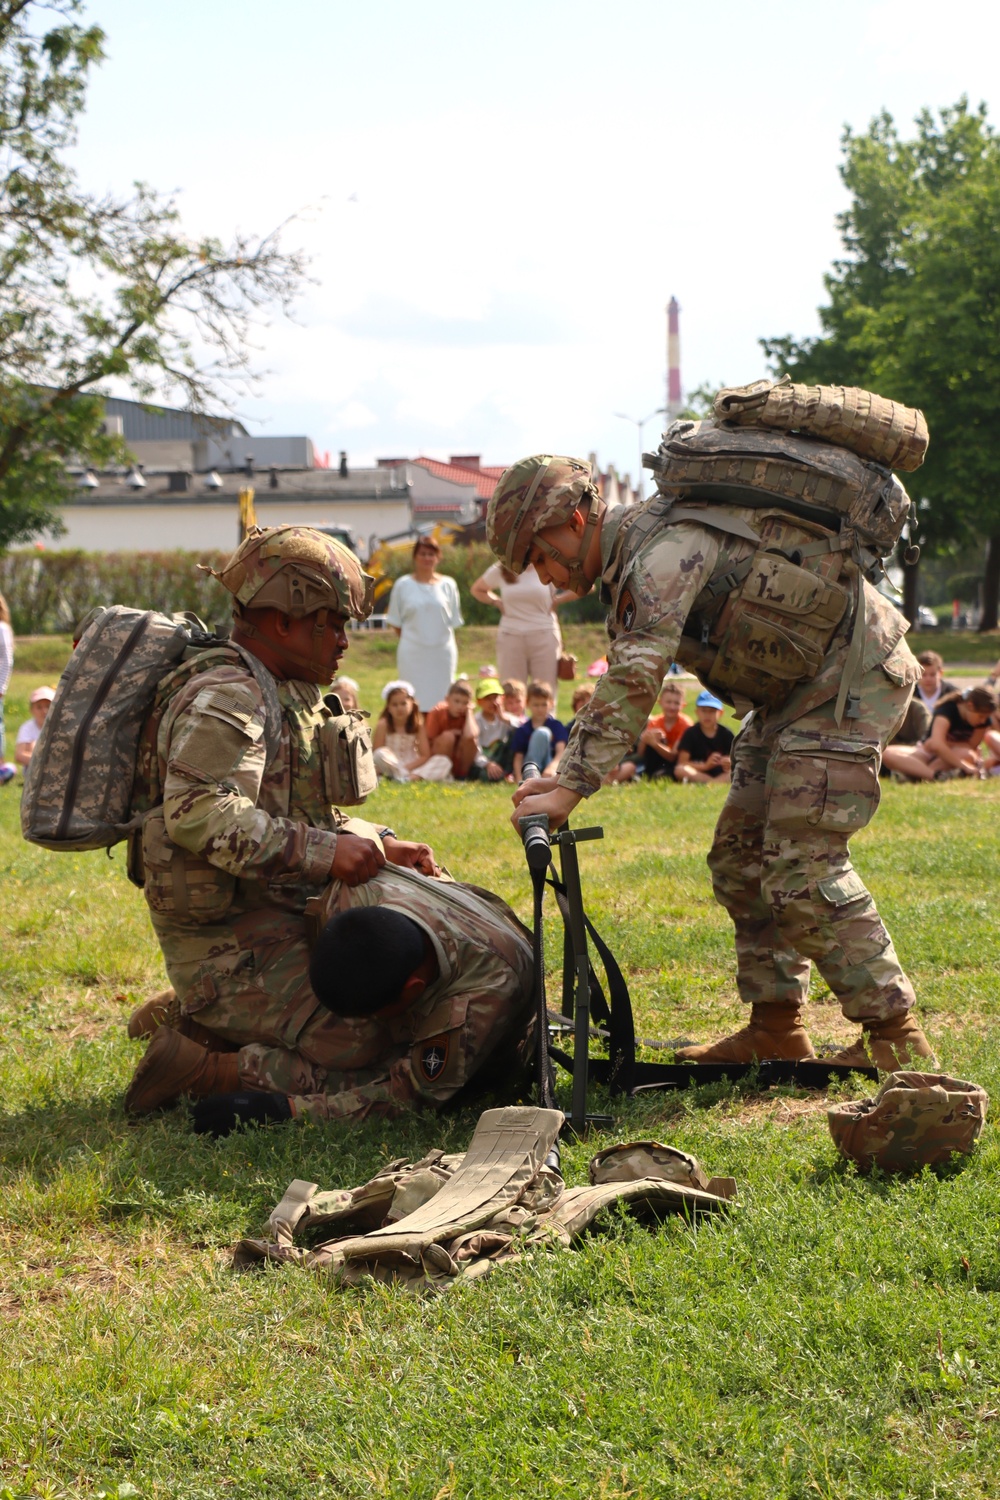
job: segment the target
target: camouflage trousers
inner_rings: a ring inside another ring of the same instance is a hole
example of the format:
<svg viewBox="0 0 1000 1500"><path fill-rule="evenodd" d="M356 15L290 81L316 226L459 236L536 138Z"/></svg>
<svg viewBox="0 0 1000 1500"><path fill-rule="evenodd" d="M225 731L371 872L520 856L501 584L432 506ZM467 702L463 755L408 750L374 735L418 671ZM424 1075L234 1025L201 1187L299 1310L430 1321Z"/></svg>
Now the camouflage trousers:
<svg viewBox="0 0 1000 1500"><path fill-rule="evenodd" d="M179 997L182 1012L239 1049L239 1071L242 1084L292 1095L335 1094L384 1077L399 1052L374 1019L343 1020L318 1005L309 981L309 949L304 918L281 908L265 908L231 912L226 924L182 924L151 911L170 981ZM411 1103L412 1090L403 1102Z"/></svg>
<svg viewBox="0 0 1000 1500"><path fill-rule="evenodd" d="M879 804L881 750L905 716L913 688L896 684L877 666L863 678L860 717L835 724L833 699L783 727L770 728L757 714L737 740L732 755L732 782L708 859L715 895L734 920L740 997L747 1003L800 1002L807 997L811 960L839 1001L844 1015L855 1021L881 1020L907 1011L916 999L870 894L850 861L849 838L869 823Z"/></svg>

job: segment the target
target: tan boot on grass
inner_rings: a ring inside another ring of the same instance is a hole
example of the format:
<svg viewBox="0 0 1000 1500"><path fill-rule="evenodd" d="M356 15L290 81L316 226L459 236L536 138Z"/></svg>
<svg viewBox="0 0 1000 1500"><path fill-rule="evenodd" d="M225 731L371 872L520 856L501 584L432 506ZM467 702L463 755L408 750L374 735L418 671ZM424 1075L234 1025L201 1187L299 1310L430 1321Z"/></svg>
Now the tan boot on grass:
<svg viewBox="0 0 1000 1500"><path fill-rule="evenodd" d="M912 1012L906 1012L887 1020L863 1023L863 1034L854 1045L835 1054L826 1060L839 1066L874 1067L886 1072L936 1069L938 1065L935 1054Z"/></svg>
<svg viewBox="0 0 1000 1500"><path fill-rule="evenodd" d="M128 1026L128 1035L133 1040L150 1037L162 1026L166 1026L193 1040L210 1051L239 1051L238 1044L232 1043L201 1025L192 1018L181 1014L179 1002L174 991L169 989L152 997L132 1013Z"/></svg>
<svg viewBox="0 0 1000 1500"><path fill-rule="evenodd" d="M131 1114L146 1114L174 1101L184 1094L200 1097L239 1092L238 1053L210 1051L171 1027L161 1026L155 1033L133 1076L125 1097L125 1110Z"/></svg>
<svg viewBox="0 0 1000 1500"><path fill-rule="evenodd" d="M151 997L132 1012L128 1024L128 1038L135 1040L150 1036L163 1024L174 1025L180 1018L180 1007L174 988L167 988Z"/></svg>
<svg viewBox="0 0 1000 1500"><path fill-rule="evenodd" d="M748 1063L773 1059L800 1060L813 1058L815 1054L812 1044L802 1023L800 1006L793 1003L753 1004L748 1024L734 1034L715 1043L680 1048L675 1054L677 1062L714 1063Z"/></svg>

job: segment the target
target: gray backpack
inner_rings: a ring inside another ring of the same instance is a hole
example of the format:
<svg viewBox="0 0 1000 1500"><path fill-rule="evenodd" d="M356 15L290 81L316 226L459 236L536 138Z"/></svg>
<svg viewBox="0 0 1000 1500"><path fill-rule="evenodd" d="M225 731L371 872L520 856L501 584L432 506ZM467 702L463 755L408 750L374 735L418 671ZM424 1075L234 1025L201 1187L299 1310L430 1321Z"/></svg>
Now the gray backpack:
<svg viewBox="0 0 1000 1500"><path fill-rule="evenodd" d="M261 686L267 711L266 741L271 754L280 736L281 713L274 681L252 654L217 638L194 615L173 615L113 606L92 611L61 679L26 772L21 808L22 835L27 841L61 852L109 847L126 838L139 824L142 814L133 810L133 788L140 737L162 679L190 655L211 650L238 653Z"/></svg>

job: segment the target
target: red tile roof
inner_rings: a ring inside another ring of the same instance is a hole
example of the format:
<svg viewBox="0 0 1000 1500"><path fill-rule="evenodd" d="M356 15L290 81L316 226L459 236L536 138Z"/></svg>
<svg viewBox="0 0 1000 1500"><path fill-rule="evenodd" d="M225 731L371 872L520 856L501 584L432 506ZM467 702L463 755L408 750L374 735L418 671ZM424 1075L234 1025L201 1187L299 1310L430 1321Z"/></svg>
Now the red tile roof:
<svg viewBox="0 0 1000 1500"><path fill-rule="evenodd" d="M488 466L476 469L469 468L424 457L419 457L412 461L420 465L437 477L464 484L475 483L478 498L485 500L490 499L501 475L504 471L503 466Z"/></svg>

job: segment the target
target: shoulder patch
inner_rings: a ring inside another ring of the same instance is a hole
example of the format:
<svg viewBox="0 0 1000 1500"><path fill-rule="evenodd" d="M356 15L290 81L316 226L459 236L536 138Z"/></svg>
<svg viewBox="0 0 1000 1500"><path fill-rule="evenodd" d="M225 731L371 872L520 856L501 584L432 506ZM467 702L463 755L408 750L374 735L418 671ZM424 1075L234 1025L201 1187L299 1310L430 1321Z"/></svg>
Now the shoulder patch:
<svg viewBox="0 0 1000 1500"><path fill-rule="evenodd" d="M616 615L617 621L623 630L627 632L631 630L636 618L636 604L630 586L626 586L621 591L618 598Z"/></svg>
<svg viewBox="0 0 1000 1500"><path fill-rule="evenodd" d="M447 1064L450 1047L450 1039L448 1033L443 1033L425 1040L419 1049L418 1060L420 1071L426 1082L432 1083L441 1076Z"/></svg>
<svg viewBox="0 0 1000 1500"><path fill-rule="evenodd" d="M252 741L260 739L263 733L263 711L251 692L236 683L204 688L193 701L191 712L219 719L242 731Z"/></svg>

